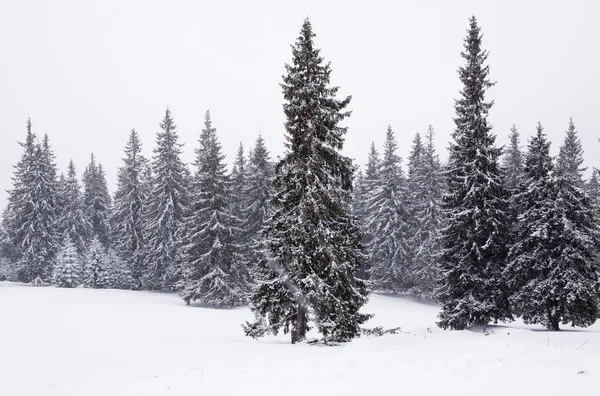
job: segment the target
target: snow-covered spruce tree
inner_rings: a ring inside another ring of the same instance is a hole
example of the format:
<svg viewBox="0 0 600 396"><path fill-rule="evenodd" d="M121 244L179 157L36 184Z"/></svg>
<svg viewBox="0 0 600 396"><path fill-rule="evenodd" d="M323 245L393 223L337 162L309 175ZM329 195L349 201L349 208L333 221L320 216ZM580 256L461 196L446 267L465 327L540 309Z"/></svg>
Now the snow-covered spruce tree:
<svg viewBox="0 0 600 396"><path fill-rule="evenodd" d="M16 267L14 264L15 251L14 247L11 242L8 235L4 229L4 225L0 225L0 280L7 281L16 281L17 279Z"/></svg>
<svg viewBox="0 0 600 396"><path fill-rule="evenodd" d="M506 187L511 192L516 191L523 176L523 155L520 144L520 135L515 125L511 129L509 137L510 139L510 144L504 150L502 167L504 175Z"/></svg>
<svg viewBox="0 0 600 396"><path fill-rule="evenodd" d="M142 276L144 265L145 241L144 234L145 220L143 210L144 203L148 200L150 193L150 182L148 174L149 165L147 159L141 154L142 146L138 133L132 128L124 152L123 165L118 169L117 189L115 194L111 221L113 232L114 246L123 264L130 270L133 281L131 287L138 289L142 287Z"/></svg>
<svg viewBox="0 0 600 396"><path fill-rule="evenodd" d="M413 282L410 278L411 254L409 246L410 232L410 218L407 206L408 202L406 180L401 167L401 160L397 153L398 145L392 128L388 126L379 176L380 181L376 190L371 193L368 206L370 233L371 238L368 245L369 261L369 279L374 290L390 292L402 292L410 290Z"/></svg>
<svg viewBox="0 0 600 396"><path fill-rule="evenodd" d="M92 229L91 231L92 235L96 235L107 250L111 244L110 216L111 210L111 198L108 189L105 174L101 164L97 164L93 154L92 153L90 162L83 174L83 182L84 188L83 205L88 221L91 225Z"/></svg>
<svg viewBox="0 0 600 396"><path fill-rule="evenodd" d="M84 210L80 185L77 178L75 166L72 160L69 162L67 175L62 188L62 208L59 220L58 228L64 237L65 233L69 238L70 243L74 244L81 259L84 258L87 247L92 232L92 228Z"/></svg>
<svg viewBox="0 0 600 396"><path fill-rule="evenodd" d="M30 192L29 179L30 171L34 167L36 148L36 135L33 133L30 120L27 121L27 132L25 142L19 143L23 150L21 157L14 167L12 180L13 184L13 188L8 191L8 204L3 214L3 227L6 233L8 239L15 250L15 260L20 260L22 253L22 244L24 237L22 224L25 220L24 216L31 211L31 207L25 198Z"/></svg>
<svg viewBox="0 0 600 396"><path fill-rule="evenodd" d="M27 122L28 136L25 146L24 165L15 176L15 181L16 194L10 198L19 200L12 202L15 216L13 225L18 242L19 256L19 280L37 285L49 282L59 246L57 227L57 196L58 182L56 176L57 172L53 154L46 136L41 144L34 143L35 137L31 131L31 123Z"/></svg>
<svg viewBox="0 0 600 396"><path fill-rule="evenodd" d="M104 288L109 287L110 283L109 274L107 270L108 264L108 258L106 249L97 236L95 236L91 241L84 264L83 275L83 286L90 288Z"/></svg>
<svg viewBox="0 0 600 396"><path fill-rule="evenodd" d="M240 220L232 215L230 203L231 183L227 175L220 143L217 138L216 129L212 127L210 113L206 112L205 127L202 131L196 162L197 171L193 181L193 197L189 212L184 222L183 258L181 288L181 296L188 304L192 301L199 301L201 305L216 307L230 307L245 304L248 291L248 273L241 259L240 248L237 242L242 230L238 227Z"/></svg>
<svg viewBox="0 0 600 396"><path fill-rule="evenodd" d="M253 337L263 336L266 332L277 333L282 327L285 332L291 331L292 344L304 340L311 321L326 339L348 341L360 334L360 325L370 316L359 312L369 298L364 281L356 278L355 274L363 259L360 230L350 211L354 167L350 159L340 154L347 128L337 125L351 114L346 109L352 97L341 100L336 99L338 88L330 86L331 65L324 62L313 42L314 35L310 22L307 18L303 24L300 35L293 47L293 63L287 66L283 84L287 152L276 168L273 213L266 226L267 245L271 254L270 259L261 261L258 268L258 281L251 298L251 309L257 316L256 322L245 324L246 334Z"/></svg>
<svg viewBox="0 0 600 396"><path fill-rule="evenodd" d="M104 287L114 289L125 289L123 290L133 289L136 285L132 276L131 271L126 261L122 260L117 253L115 249L111 248L106 252L105 259L106 259L105 266L105 282Z"/></svg>
<svg viewBox="0 0 600 396"><path fill-rule="evenodd" d="M597 223L591 201L582 188L581 169L582 149L572 124L560 152L557 166L553 175L553 164L549 152L550 144L547 140L542 127L538 124L537 133L530 141L526 162L524 179L519 190L519 198L523 203L519 223L517 243L511 248L509 264L504 274L511 289L511 303L516 313L522 316L525 323L539 323L551 330L559 330L560 323L585 327L594 323L598 312L597 289L599 268L595 248L600 243Z"/></svg>
<svg viewBox="0 0 600 396"><path fill-rule="evenodd" d="M592 174L590 178L586 183L585 188L592 201L597 208L597 210L600 210L600 181L599 170L594 168L592 171Z"/></svg>
<svg viewBox="0 0 600 396"><path fill-rule="evenodd" d="M247 192L246 186L247 182L247 161L245 155L243 144L240 142L231 175L231 189L230 210L233 215L240 219L244 218L244 211L247 205L246 191Z"/></svg>
<svg viewBox="0 0 600 396"><path fill-rule="evenodd" d="M506 265L508 246L507 236L508 232L507 195L499 162L501 149L494 147L495 137L487 120L488 112L494 102L485 102L486 90L494 85L489 79L489 66L485 65L488 53L481 48L481 33L475 17L471 17L469 30L464 42L464 51L461 55L466 63L458 70L463 87L460 97L455 103L455 128L449 150L449 160L446 172L447 191L442 200L446 224L441 233L442 250L439 261L440 281L435 294L442 306L438 324L441 328L461 330L473 325L484 325L491 321L511 319L506 290L501 275Z"/></svg>
<svg viewBox="0 0 600 396"><path fill-rule="evenodd" d="M411 243L412 255L411 277L414 283L412 293L432 297L437 277L437 257L439 253L439 231L442 227L441 199L443 192L443 179L439 159L436 153L433 141L434 131L432 125L428 129L425 143L421 145L419 158L411 158L409 169L409 186L411 218L413 219L413 227ZM420 146L416 140L415 147ZM418 150L413 149L413 154Z"/></svg>
<svg viewBox="0 0 600 396"><path fill-rule="evenodd" d="M58 287L71 288L76 287L80 282L81 269L82 265L81 258L76 246L68 233L64 233L62 244L57 257L56 264L54 267L52 277L52 284Z"/></svg>
<svg viewBox="0 0 600 396"><path fill-rule="evenodd" d="M259 135L249 158L247 175L246 192L247 205L244 211L243 228L246 233L246 247L247 245L246 264L252 272L256 267L258 262L264 259L264 248L262 231L266 221L269 217L271 213L270 201L274 194L273 184L274 172L274 167L270 157L263 138Z"/></svg>
<svg viewBox="0 0 600 396"><path fill-rule="evenodd" d="M380 180L381 162L378 151L376 149L374 142L372 142L368 156L362 187L364 191L362 194L362 202L356 204L364 214L361 225L362 229L362 242L363 246L369 246L375 232L376 223L372 222L374 216L370 216L370 211L369 207L372 197L380 191L381 179ZM371 260L366 260L362 269L358 272L364 279L368 279Z"/></svg>
<svg viewBox="0 0 600 396"><path fill-rule="evenodd" d="M580 189L584 187L583 173L588 169L586 167L582 167L583 161L583 151L580 139L578 138L576 129L573 120L570 118L568 128L564 142L560 149L559 156L557 157L556 170L557 176L564 178L567 177L571 185Z"/></svg>
<svg viewBox="0 0 600 396"><path fill-rule="evenodd" d="M146 221L144 235L146 243L146 255L142 282L144 287L152 290L173 289L179 279L180 267L180 257L178 235L188 203L188 186L189 182L187 170L180 157L182 145L178 141L178 136L175 123L168 108L160 125L161 130L157 134L152 165L152 176L151 191L145 206L145 217Z"/></svg>

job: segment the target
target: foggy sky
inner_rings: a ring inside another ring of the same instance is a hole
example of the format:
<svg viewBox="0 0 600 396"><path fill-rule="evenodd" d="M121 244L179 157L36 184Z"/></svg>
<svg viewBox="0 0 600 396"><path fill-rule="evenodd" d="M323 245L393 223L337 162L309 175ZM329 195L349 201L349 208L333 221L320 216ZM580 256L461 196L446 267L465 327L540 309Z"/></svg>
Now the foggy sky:
<svg viewBox="0 0 600 396"><path fill-rule="evenodd" d="M498 83L487 95L496 102L489 115L500 144L506 143L510 127L515 123L521 132L523 146L539 119L552 141L555 154L567 128L569 117L573 117L584 145L586 166L599 166L600 88L598 5L593 1L294 1L55 1L0 0L0 207L4 207L13 167L22 153L16 141L24 141L26 120L30 116L36 135L48 134L62 172L72 157L80 176L92 151L105 167L112 190L130 128L135 127L143 139L145 155L151 155L158 126L167 105L171 110L184 146L184 161L192 162L205 111L210 110L230 165L240 140L250 148L260 130L274 158L283 152L283 122L281 76L304 17L310 16L322 56L333 64L332 82L341 87L340 96L353 95L345 153L364 165L371 140L380 148L389 123L397 133L402 157L406 157L415 132L424 133L430 123L435 127L437 148L443 159L453 126L453 102L460 88L457 71L462 62L460 54L470 15L475 13L484 32L483 47L490 51L491 79Z"/></svg>

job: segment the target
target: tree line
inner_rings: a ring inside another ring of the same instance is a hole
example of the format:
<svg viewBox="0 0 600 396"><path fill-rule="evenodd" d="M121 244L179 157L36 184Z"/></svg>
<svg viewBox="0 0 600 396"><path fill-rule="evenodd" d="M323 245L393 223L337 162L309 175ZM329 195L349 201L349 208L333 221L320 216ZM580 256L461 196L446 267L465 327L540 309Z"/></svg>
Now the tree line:
<svg viewBox="0 0 600 396"><path fill-rule="evenodd" d="M286 132L285 153L279 161L273 162L261 135L247 154L241 143L231 173L227 169L216 129L207 111L191 169L181 159L181 146L171 112L167 109L159 127L152 158L144 158L138 133L133 129L126 144L114 195L110 195L102 165L92 156L80 180L72 160L65 175L59 175L47 134L40 141L29 122L0 229L3 277L37 285L177 291L185 302L214 307L249 305L257 319L243 326L247 335L257 337L282 330L291 333L292 342L302 341L313 325L327 340L346 341L361 334L361 325L371 317L360 309L367 302L369 291L415 294L441 303L440 328L458 329L521 317L528 323L538 323L557 331L560 323L581 326L592 325L598 314L598 262L600 185L596 169L589 180L584 182L583 151L572 119L557 158L549 156L549 143L539 123L524 153L517 128L512 128L508 147L497 147L487 115L493 104L484 97L492 85L478 21L472 16L464 45L459 76L463 87L455 104L455 124L447 163L442 164L436 152L433 127L415 135L404 170L393 128L389 125L381 151L371 144L366 165L361 168L342 153L351 97L337 99L338 88L330 85L331 68L314 45L314 35L309 19L304 22L282 81Z"/></svg>

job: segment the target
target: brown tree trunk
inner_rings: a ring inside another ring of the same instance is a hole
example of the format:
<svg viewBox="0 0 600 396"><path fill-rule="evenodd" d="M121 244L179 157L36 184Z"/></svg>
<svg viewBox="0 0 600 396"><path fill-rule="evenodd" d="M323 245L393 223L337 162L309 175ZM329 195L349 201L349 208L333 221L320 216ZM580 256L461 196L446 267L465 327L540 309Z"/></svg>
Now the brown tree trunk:
<svg viewBox="0 0 600 396"><path fill-rule="evenodd" d="M307 314L305 306L299 306L296 316L296 320L293 327L291 331L291 338L292 344L303 341L305 340L307 331Z"/></svg>

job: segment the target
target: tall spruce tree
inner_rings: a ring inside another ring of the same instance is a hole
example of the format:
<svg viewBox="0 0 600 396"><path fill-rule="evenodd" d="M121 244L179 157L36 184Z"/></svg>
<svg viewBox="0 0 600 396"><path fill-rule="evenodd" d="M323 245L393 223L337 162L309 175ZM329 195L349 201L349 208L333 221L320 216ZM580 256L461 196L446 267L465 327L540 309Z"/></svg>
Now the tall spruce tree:
<svg viewBox="0 0 600 396"><path fill-rule="evenodd" d="M247 179L247 162L243 144L240 142L231 175L231 213L238 218L241 219L245 216L244 211L247 205L246 189Z"/></svg>
<svg viewBox="0 0 600 396"><path fill-rule="evenodd" d="M522 316L525 323L539 323L551 330L559 330L560 323L586 327L594 323L598 312L597 289L599 268L595 249L599 242L598 226L591 201L581 187L582 183L581 175L582 151L572 122L561 150L555 170L549 152L550 143L546 139L542 126L538 124L536 135L530 140L525 169L525 177L521 185L518 198L523 203L519 223L517 242L511 249L505 276L512 292L511 299L515 312Z"/></svg>
<svg viewBox="0 0 600 396"><path fill-rule="evenodd" d="M486 119L493 102L485 102L486 91L495 84L489 80L489 66L485 65L488 53L481 48L482 35L474 15L470 20L470 28L464 41L464 50L461 54L466 64L458 69L463 88L455 103L456 125L450 147L448 168L446 172L448 190L442 201L447 224L441 232L440 283L436 293L442 307L438 325L445 329L464 329L473 325L484 325L493 320L506 320L511 318L506 291L501 276L506 264L508 224L507 195L499 164L500 149L494 146L495 137L491 132L492 127Z"/></svg>
<svg viewBox="0 0 600 396"><path fill-rule="evenodd" d="M88 165L83 174L84 195L83 200L84 209L92 229L92 236L97 236L99 240L106 249L110 248L111 242L110 215L111 211L111 198L109 193L104 170L101 164L97 164L93 153Z"/></svg>
<svg viewBox="0 0 600 396"><path fill-rule="evenodd" d="M379 185L371 194L368 208L371 239L368 246L369 258L369 276L372 288L379 291L394 292L408 291L413 286L410 278L411 254L409 244L410 220L408 209L408 202L406 180L404 173L401 167L401 160L397 153L398 144L391 126L388 126L381 165L379 172Z"/></svg>
<svg viewBox="0 0 600 396"><path fill-rule="evenodd" d="M599 211L600 203L600 178L598 169L594 168L592 171L592 174L590 178L586 183L585 188L593 203Z"/></svg>
<svg viewBox="0 0 600 396"><path fill-rule="evenodd" d="M374 196L379 193L381 184L380 174L381 170L381 161L377 150L374 143L372 141L368 157L367 163L365 166L365 172L363 184L364 193L363 196L363 201L360 205L364 213L363 226L363 233L362 242L364 246L369 247L370 243L375 233L375 229L376 225L370 211L370 205ZM362 269L361 274L365 279L368 279L371 261L369 257L365 262L364 268Z"/></svg>
<svg viewBox="0 0 600 396"><path fill-rule="evenodd" d="M415 165L409 166L410 209L414 227L411 233L412 261L411 277L414 283L413 292L420 295L431 297L435 288L437 277L437 270L436 265L440 247L438 242L439 236L439 231L442 227L441 199L443 192L443 179L439 159L436 153L433 140L434 132L432 125L428 129L425 143L421 146L419 158L410 160Z"/></svg>
<svg viewBox="0 0 600 396"><path fill-rule="evenodd" d="M564 142L560 149L559 155L557 159L556 168L557 175L563 177L568 177L573 187L582 188L584 185L583 174L587 169L586 167L582 167L583 161L583 150L580 139L578 138L576 129L573 120L570 119Z"/></svg>
<svg viewBox="0 0 600 396"><path fill-rule="evenodd" d="M83 205L81 190L77 177L75 166L72 160L69 162L67 175L62 188L62 209L59 221L59 229L63 236L69 236L63 240L63 244L67 242L74 245L80 258L84 257L88 243L92 233L92 228L85 213Z"/></svg>
<svg viewBox="0 0 600 396"><path fill-rule="evenodd" d="M145 288L154 290L165 289L173 289L179 279L180 269L180 247L179 234L185 212L189 204L189 180L188 171L181 159L181 145L178 141L176 126L169 110L167 109L156 138L156 144L152 164L152 175L151 192L146 204L146 221L144 235L147 245L143 277L143 284Z"/></svg>
<svg viewBox="0 0 600 396"><path fill-rule="evenodd" d="M111 221L113 230L114 246L121 261L130 271L134 288L141 288L146 244L144 233L145 223L144 210L144 204L149 198L150 193L149 166L147 159L142 155L142 145L138 133L132 128L124 150L123 164L118 171L117 188L114 198L114 203Z"/></svg>
<svg viewBox="0 0 600 396"><path fill-rule="evenodd" d="M231 213L232 209L230 204L231 182L226 174L226 168L215 128L213 129L209 111L205 117L205 127L202 131L196 162L197 171L193 183L193 198L190 212L186 218L184 226L183 259L181 286L181 295L188 305L192 301L198 301L204 306L225 307L237 306L245 303L248 290L248 274L242 262L238 240L241 230L238 226L241 221ZM244 170L238 167L238 172Z"/></svg>
<svg viewBox="0 0 600 396"><path fill-rule="evenodd" d="M506 187L511 192L516 191L520 184L520 182L523 176L523 155L520 144L520 136L518 130L514 124L509 134L510 143L504 152L503 159L503 169Z"/></svg>
<svg viewBox="0 0 600 396"><path fill-rule="evenodd" d="M28 121L26 142L22 145L25 151L15 170L14 187L9 197L9 218L10 229L9 233L18 252L19 266L18 279L25 282L33 282L37 285L50 281L51 275L59 245L57 227L58 205L58 184L56 167L53 154L46 135L41 144L37 143L31 127L32 122Z"/></svg>
<svg viewBox="0 0 600 396"><path fill-rule="evenodd" d="M314 35L310 21L305 19L300 35L292 49L293 63L286 66L287 74L283 77L284 111L286 118L286 154L276 167L273 213L266 227L267 245L271 253L270 260L263 260L258 269L259 279L251 299L251 309L257 316L256 322L245 326L246 334L254 337L261 336L266 332L291 331L292 344L304 339L312 321L320 333L329 339L347 341L359 335L360 327L370 316L359 312L368 297L365 283L354 275L363 261L360 230L350 211L354 167L350 159L340 154L347 129L338 124L351 114L346 109L352 97L337 100L338 87L330 86L331 65L324 62L313 42Z"/></svg>
<svg viewBox="0 0 600 396"><path fill-rule="evenodd" d="M273 184L274 172L274 167L270 157L263 138L259 135L249 158L246 188L245 194L247 201L247 205L244 211L244 218L243 227L247 236L247 245L246 264L252 272L256 267L258 262L264 259L264 248L262 232L266 221L269 217L271 213L270 201L274 194Z"/></svg>

